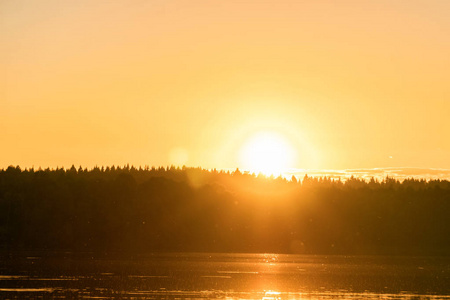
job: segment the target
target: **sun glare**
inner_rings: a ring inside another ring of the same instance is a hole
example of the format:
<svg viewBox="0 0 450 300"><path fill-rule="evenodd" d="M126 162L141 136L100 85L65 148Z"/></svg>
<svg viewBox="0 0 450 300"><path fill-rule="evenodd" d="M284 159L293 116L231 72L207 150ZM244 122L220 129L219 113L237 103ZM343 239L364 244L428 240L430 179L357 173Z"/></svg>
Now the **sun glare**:
<svg viewBox="0 0 450 300"><path fill-rule="evenodd" d="M252 136L244 145L241 150L240 157L242 165L244 168L252 172L258 173L262 173L266 175L278 175L292 166L293 160L293 150L286 140L280 135L274 132L261 132Z"/></svg>

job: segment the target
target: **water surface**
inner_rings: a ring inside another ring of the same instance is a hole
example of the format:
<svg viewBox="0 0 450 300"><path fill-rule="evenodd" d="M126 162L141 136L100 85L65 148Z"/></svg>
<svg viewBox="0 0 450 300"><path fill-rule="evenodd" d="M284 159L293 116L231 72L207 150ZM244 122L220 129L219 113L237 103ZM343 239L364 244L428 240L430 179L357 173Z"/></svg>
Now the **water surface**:
<svg viewBox="0 0 450 300"><path fill-rule="evenodd" d="M165 254L129 255L82 253L35 253L2 254L0 265L0 298L9 299L186 299L258 299L266 300L297 299L450 299L450 258L438 257L337 256L288 255L278 254L237 254L173 253Z"/></svg>

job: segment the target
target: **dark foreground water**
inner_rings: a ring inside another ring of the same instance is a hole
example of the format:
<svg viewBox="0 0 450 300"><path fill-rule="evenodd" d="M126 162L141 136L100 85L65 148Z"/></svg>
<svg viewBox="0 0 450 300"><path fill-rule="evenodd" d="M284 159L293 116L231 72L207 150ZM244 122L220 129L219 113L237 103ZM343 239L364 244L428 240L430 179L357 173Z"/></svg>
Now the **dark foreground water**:
<svg viewBox="0 0 450 300"><path fill-rule="evenodd" d="M450 299L450 258L436 257L334 256L283 255L271 254L204 254L190 253L154 254L134 256L63 253L50 253L21 253L0 255L0 299L256 299L267 300L290 299Z"/></svg>

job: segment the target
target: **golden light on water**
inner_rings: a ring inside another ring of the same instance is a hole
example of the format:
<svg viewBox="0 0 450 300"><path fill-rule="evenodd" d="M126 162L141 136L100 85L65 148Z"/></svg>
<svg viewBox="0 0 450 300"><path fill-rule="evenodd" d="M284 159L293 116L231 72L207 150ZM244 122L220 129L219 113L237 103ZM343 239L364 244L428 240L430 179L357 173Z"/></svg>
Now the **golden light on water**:
<svg viewBox="0 0 450 300"><path fill-rule="evenodd" d="M240 156L241 164L246 169L256 173L262 173L266 175L278 175L290 168L292 168L295 160L295 151L286 139L281 135L279 133L267 131L263 131L255 134L245 142L241 150Z"/></svg>

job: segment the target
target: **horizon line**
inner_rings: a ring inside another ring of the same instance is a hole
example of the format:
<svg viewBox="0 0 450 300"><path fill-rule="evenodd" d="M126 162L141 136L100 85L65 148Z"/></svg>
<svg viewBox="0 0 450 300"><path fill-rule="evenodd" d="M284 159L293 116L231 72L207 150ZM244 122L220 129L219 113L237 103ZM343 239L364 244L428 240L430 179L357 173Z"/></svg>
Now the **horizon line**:
<svg viewBox="0 0 450 300"><path fill-rule="evenodd" d="M440 168L408 167L378 167L374 168L359 168L337 169L312 169L290 168L277 174L262 174L267 177L273 176L278 177L280 176L284 178L289 179L293 176L300 179L306 175L310 177L327 177L333 179L347 179L352 177L364 179L369 179L371 178L380 179L388 177L398 179L409 179L407 178L434 180L438 179L445 180L450 180L450 169ZM178 166L174 165L160 166L141 165L137 166L131 164L117 165L110 165L102 166L96 165L92 167L83 167L82 165L76 166L73 164L69 167L60 166L52 167L44 167L40 166L36 169L34 166L21 168L20 165L11 165L0 168L0 171L4 171L11 167L15 168L19 167L22 170L62 170L60 169L69 170L73 167L77 169L90 170L115 167L116 168L134 168L138 170L145 170L160 169L169 170L173 168L182 170L185 169L199 169L207 171L221 171L233 173L237 170L246 174L251 174L258 175L262 172L256 172L237 167L235 168L206 168L199 166L195 167L191 166Z"/></svg>

